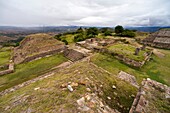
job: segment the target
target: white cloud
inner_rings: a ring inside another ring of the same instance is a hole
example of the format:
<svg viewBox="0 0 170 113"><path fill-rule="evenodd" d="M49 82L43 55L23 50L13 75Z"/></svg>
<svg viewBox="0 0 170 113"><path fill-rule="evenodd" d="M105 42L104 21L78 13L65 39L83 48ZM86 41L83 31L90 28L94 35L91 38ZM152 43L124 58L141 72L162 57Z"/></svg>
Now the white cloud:
<svg viewBox="0 0 170 113"><path fill-rule="evenodd" d="M139 26L148 25L146 26L155 25L170 25L170 11L169 13L170 7L170 0L139 0L141 1L133 0L0 0L0 14L1 16L0 21L0 25L76 25L99 26L114 26L118 24L129 26Z"/></svg>

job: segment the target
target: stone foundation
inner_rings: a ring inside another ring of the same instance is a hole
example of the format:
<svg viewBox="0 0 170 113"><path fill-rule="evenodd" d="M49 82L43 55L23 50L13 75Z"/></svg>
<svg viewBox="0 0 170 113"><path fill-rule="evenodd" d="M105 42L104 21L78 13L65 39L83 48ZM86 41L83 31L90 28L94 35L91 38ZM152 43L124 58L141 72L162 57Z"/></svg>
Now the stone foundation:
<svg viewBox="0 0 170 113"><path fill-rule="evenodd" d="M64 49L65 48L61 48L61 49L50 51L49 51L32 56L28 57L25 58L25 60L24 58L22 62L19 63L22 63L29 62L35 60L35 59L44 57L48 55L52 55L58 53L62 53Z"/></svg>
<svg viewBox="0 0 170 113"><path fill-rule="evenodd" d="M151 55L152 55L152 52L148 53L146 53L145 58L143 61L137 61L129 58L122 55L120 55L108 50L105 46L111 45L113 44L121 41L122 42L126 42L126 39L97 39L93 38L95 39L88 39L84 41L80 42L77 42L76 45L82 47L83 47L87 49L91 50L95 52L105 53L113 56L124 63L134 67L141 68L146 62L147 61L149 60Z"/></svg>
<svg viewBox="0 0 170 113"><path fill-rule="evenodd" d="M143 80L142 82L142 86L140 87L135 99L134 100L134 101L129 112L130 113L149 113L153 112L153 113L157 112L161 112L163 111L161 109L154 107L156 108L151 107L156 105L154 103L155 101L153 100L157 99L155 100L160 99L158 100L163 102L167 101L167 103L169 98L170 100L170 87L167 86L161 83L157 82L153 80L151 80L148 78L147 80ZM161 111L159 111L160 109Z"/></svg>
<svg viewBox="0 0 170 113"><path fill-rule="evenodd" d="M44 56L49 55L62 52L65 48L65 47L64 43L59 41L55 39L49 35L45 34L32 34L34 35L30 35L26 37L22 42L21 40L20 46L19 46L15 48L14 47L13 59L15 64L18 64L31 61L40 57L46 57Z"/></svg>
<svg viewBox="0 0 170 113"><path fill-rule="evenodd" d="M14 72L14 63L10 63L8 66L8 69L4 70L5 71L0 71L0 76L12 73Z"/></svg>
<svg viewBox="0 0 170 113"><path fill-rule="evenodd" d="M86 56L82 53L73 49L68 49L68 48L64 50L64 56L72 61L77 61L85 57Z"/></svg>

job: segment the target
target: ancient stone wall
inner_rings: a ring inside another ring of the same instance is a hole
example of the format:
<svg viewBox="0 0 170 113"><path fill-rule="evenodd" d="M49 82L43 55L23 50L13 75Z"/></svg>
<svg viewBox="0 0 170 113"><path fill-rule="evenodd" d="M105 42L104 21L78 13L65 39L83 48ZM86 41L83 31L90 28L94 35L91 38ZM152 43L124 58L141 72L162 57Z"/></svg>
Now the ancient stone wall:
<svg viewBox="0 0 170 113"><path fill-rule="evenodd" d="M64 50L65 46L60 46L62 47L57 46L55 50L52 46L51 50L47 48L43 49L41 53L38 53L34 55L30 56L23 55L22 53L16 54L14 55L13 60L14 58L14 63L17 64L31 61L39 57L45 57L47 55L58 53L62 52ZM44 50L47 49L46 51Z"/></svg>
<svg viewBox="0 0 170 113"><path fill-rule="evenodd" d="M12 73L14 72L14 63L10 63L9 65L8 63L8 69L1 71L0 72L0 76Z"/></svg>
<svg viewBox="0 0 170 113"><path fill-rule="evenodd" d="M11 59L13 59L15 64L24 63L24 62L28 62L35 59L39 57L46 57L44 56L56 53L61 52L64 50L65 46L63 42L58 41L50 36L46 34L33 34L35 35L30 35L28 36L21 42L19 47L14 48L13 58Z"/></svg>
<svg viewBox="0 0 170 113"><path fill-rule="evenodd" d="M151 46L164 49L170 49L170 44L166 43L162 44L163 43L154 43L149 46Z"/></svg>
<svg viewBox="0 0 170 113"><path fill-rule="evenodd" d="M60 48L62 49L52 50L54 51L49 51L42 53L32 56L30 56L26 57L22 62L19 63L23 63L28 62L34 60L38 58L40 58L44 57L48 55L52 55L58 53L62 53L64 49L65 48Z"/></svg>
<svg viewBox="0 0 170 113"><path fill-rule="evenodd" d="M161 30L159 31L158 31L152 34L143 40L142 43L146 44L150 46L161 48L166 49L170 49L170 30Z"/></svg>
<svg viewBox="0 0 170 113"><path fill-rule="evenodd" d="M120 55L108 50L109 49L103 48L93 48L93 51L103 53L109 54L113 56L119 60L125 63L126 64L131 65L129 66L139 67L139 68L143 66L146 62L147 61L149 60L152 54L152 52L148 53L145 57L146 58L142 61L137 61L129 58L122 55Z"/></svg>
<svg viewBox="0 0 170 113"><path fill-rule="evenodd" d="M85 57L85 55L84 54L73 49L65 49L64 52L64 56L72 61L77 61Z"/></svg>
<svg viewBox="0 0 170 113"><path fill-rule="evenodd" d="M159 100L163 102L164 99L164 101L166 100L167 102L170 97L170 87L168 87L168 86L158 82L150 79L148 77L147 79L142 81L142 86L140 87L138 92L134 100L130 110L129 113L149 113L153 112L154 113L154 111L152 110L156 109L157 112L161 112L156 108L153 108L152 109L151 105L154 105L153 101L148 100L151 99L161 99ZM159 96L161 97L156 97L155 95ZM159 94L155 93L158 92L159 92Z"/></svg>

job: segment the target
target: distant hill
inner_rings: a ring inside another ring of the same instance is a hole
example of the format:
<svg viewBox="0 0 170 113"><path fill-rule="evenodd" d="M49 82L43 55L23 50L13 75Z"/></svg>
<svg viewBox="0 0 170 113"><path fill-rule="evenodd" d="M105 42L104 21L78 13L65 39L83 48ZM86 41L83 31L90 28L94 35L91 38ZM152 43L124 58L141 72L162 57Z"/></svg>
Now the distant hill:
<svg viewBox="0 0 170 113"><path fill-rule="evenodd" d="M166 26L162 27L157 26L153 27L155 26L151 27L126 27L127 29L140 31L145 32L155 32L161 29L166 28L170 28L170 26Z"/></svg>
<svg viewBox="0 0 170 113"><path fill-rule="evenodd" d="M25 34L40 33L57 32L55 33L68 32L75 31L75 30L80 27L76 26L50 26L34 27L22 27L6 26L0 26L0 34L22 34L20 33Z"/></svg>
<svg viewBox="0 0 170 113"><path fill-rule="evenodd" d="M0 35L6 35L4 36L14 37L14 35L23 34L23 35L27 35L35 33L49 33L51 32L56 33L71 32L77 30L79 27L88 28L93 26L49 26L33 27L23 27L7 26L0 26ZM160 26L146 27L135 27L131 26L129 27L124 27L127 29L140 31L145 32L155 32L163 28L170 28L170 26L158 27ZM103 27L96 27L99 28L105 28ZM114 27L109 27L112 28Z"/></svg>

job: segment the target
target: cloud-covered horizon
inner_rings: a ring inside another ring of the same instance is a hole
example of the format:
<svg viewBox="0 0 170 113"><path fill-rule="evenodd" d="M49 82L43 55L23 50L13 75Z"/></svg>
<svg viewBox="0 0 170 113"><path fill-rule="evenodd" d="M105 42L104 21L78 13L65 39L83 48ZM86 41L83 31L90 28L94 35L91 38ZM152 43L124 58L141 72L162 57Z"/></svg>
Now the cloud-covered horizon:
<svg viewBox="0 0 170 113"><path fill-rule="evenodd" d="M139 0L141 1L133 0L0 0L0 25L17 26L39 26L43 25L54 26L64 26L68 25L87 26L113 26L117 25L130 26L170 26L170 0Z"/></svg>

